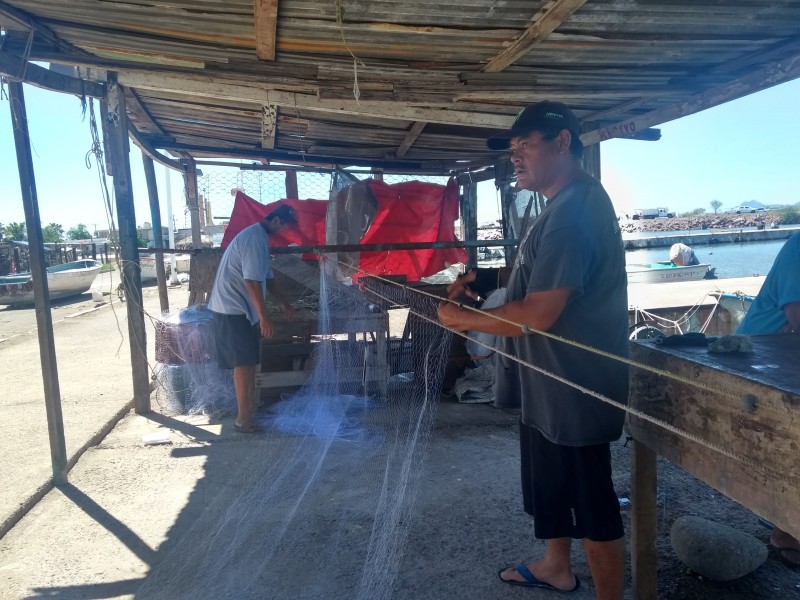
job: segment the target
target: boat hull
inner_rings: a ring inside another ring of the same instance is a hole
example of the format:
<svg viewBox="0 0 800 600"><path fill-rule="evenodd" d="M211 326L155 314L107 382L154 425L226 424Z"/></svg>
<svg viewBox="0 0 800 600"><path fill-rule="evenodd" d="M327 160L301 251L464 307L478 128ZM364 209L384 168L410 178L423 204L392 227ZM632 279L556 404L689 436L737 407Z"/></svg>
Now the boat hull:
<svg viewBox="0 0 800 600"><path fill-rule="evenodd" d="M47 277L49 296L51 300L78 295L88 291L102 267L101 263L93 260L80 260L48 268ZM20 274L0 277L0 305L32 304L34 300L33 281L31 274Z"/></svg>
<svg viewBox="0 0 800 600"><path fill-rule="evenodd" d="M628 283L655 283L699 280L705 278L709 271L709 264L702 264L690 266L668 266L664 263L659 263L660 266L656 267L648 265L638 265L634 264L626 266Z"/></svg>

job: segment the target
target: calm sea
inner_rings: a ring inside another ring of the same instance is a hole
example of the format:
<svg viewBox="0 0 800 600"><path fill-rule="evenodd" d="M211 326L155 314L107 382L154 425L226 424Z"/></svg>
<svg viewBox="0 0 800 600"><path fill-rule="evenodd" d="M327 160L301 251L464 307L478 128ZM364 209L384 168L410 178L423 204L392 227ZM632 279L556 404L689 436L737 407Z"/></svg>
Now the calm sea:
<svg viewBox="0 0 800 600"><path fill-rule="evenodd" d="M775 241L700 245L693 246L696 255L701 263L707 263L716 268L716 275L720 278L745 277L755 275L766 275L778 253L784 244L786 240ZM669 248L657 248L653 249L626 250L626 263L649 263L669 259ZM680 232L669 232L673 235L682 233Z"/></svg>

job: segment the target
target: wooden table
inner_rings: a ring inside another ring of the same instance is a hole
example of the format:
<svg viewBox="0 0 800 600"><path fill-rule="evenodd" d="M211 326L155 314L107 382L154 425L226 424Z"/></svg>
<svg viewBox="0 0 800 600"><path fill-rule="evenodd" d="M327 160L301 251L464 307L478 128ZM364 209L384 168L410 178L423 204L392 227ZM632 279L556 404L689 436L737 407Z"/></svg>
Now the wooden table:
<svg viewBox="0 0 800 600"><path fill-rule="evenodd" d="M313 364L309 359L318 343L311 339L318 334L318 315L313 312L297 312L291 321L280 315L274 315L275 335L272 339L263 339L261 346L262 363L256 375L256 389L294 387L303 385L310 375ZM375 340L369 347L373 350L366 355L350 356L348 364L338 364L334 374L340 384L358 384L366 394L373 385L385 396L389 372L387 353L388 313L382 309L375 312L355 312L351 314L334 313L330 315L330 334L346 337L349 342L356 343L357 334L369 335ZM283 366L278 370L266 370L271 361ZM365 349L369 345L364 342Z"/></svg>
<svg viewBox="0 0 800 600"><path fill-rule="evenodd" d="M632 368L630 406L726 450L733 458L640 418L629 415L627 428L634 440L632 469L632 559L633 595L636 600L657 599L656 551L656 455L661 455L726 495L795 536L800 537L800 386L800 336L788 335L751 336L754 352L745 354L712 354L704 347L667 348L650 342L635 342L632 354L634 360L685 378L687 383L639 369ZM697 387L694 382L704 384L708 389Z"/></svg>

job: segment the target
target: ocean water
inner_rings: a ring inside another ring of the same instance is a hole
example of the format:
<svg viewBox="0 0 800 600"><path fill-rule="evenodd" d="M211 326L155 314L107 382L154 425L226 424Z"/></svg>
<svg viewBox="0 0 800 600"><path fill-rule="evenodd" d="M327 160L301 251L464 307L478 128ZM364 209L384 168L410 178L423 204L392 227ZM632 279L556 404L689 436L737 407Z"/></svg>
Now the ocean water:
<svg viewBox="0 0 800 600"><path fill-rule="evenodd" d="M766 275L771 267L774 260L786 240L774 240L776 241L754 242L736 244L732 243L701 245L692 246L701 263L707 263L716 268L716 274L718 278L744 277L756 275ZM669 259L669 247L661 248L630 250L626 251L626 260L627 264L638 263L649 263ZM677 232L668 232L673 235Z"/></svg>

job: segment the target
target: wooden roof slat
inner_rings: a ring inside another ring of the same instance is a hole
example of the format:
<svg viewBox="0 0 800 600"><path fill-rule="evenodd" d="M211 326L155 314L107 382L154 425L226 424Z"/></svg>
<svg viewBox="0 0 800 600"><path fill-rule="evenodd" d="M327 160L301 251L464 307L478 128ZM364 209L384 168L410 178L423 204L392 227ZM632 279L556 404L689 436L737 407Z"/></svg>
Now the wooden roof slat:
<svg viewBox="0 0 800 600"><path fill-rule="evenodd" d="M0 0L0 23L11 23L0 57L23 56L28 43L28 26L35 29L30 59L89 67L98 78L114 72L129 90L129 113L143 146L154 142L188 156L208 155L345 164L442 170L491 163L500 156L485 149L484 138L508 126L522 106L542 98L566 101L587 124L586 142L634 132L799 75L790 63L800 50L800 0L639 0L534 0L439 0L436 4L402 0L371 0L355 9L345 0L344 22L337 24L336 3L326 0L258 0L274 17L273 59L259 60L258 5L249 0L29 0ZM276 107L275 118L264 119L263 106ZM352 96L356 75L361 93L358 101ZM356 73L348 46L361 60ZM28 68L28 80L44 73ZM7 63L6 71L21 72ZM4 6L19 17L9 17Z"/></svg>
<svg viewBox="0 0 800 600"><path fill-rule="evenodd" d="M255 41L256 49L256 54L259 60L264 60L271 61L275 59L276 38L278 7L278 0L254 0Z"/></svg>
<svg viewBox="0 0 800 600"><path fill-rule="evenodd" d="M397 149L395 153L395 157L403 157L413 144L427 124L427 123L418 121L414 123Z"/></svg>
<svg viewBox="0 0 800 600"><path fill-rule="evenodd" d="M544 7L531 19L531 23L521 35L516 38L503 50L486 63L483 72L498 72L503 70L561 25L564 21L585 4L587 0L553 0Z"/></svg>

